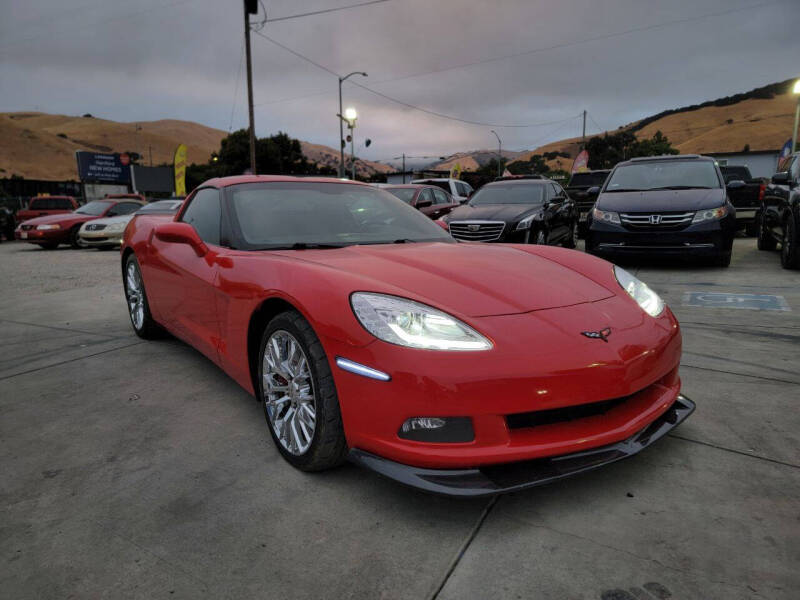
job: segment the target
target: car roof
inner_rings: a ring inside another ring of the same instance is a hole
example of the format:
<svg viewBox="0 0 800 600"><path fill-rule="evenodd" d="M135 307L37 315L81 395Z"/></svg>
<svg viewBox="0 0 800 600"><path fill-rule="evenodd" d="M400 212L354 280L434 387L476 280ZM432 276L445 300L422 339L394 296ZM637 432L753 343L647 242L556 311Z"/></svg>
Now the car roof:
<svg viewBox="0 0 800 600"><path fill-rule="evenodd" d="M239 175L209 179L197 187L209 186L221 188L236 185L251 183L284 182L299 182L332 183L359 185L369 187L373 187L366 183L344 179L329 177L300 177L281 175Z"/></svg>
<svg viewBox="0 0 800 600"><path fill-rule="evenodd" d="M402 188L415 189L419 189L427 187L436 187L434 186L430 186L422 184L388 184L382 189L398 189ZM436 188L439 189L441 188Z"/></svg>
<svg viewBox="0 0 800 600"><path fill-rule="evenodd" d="M616 166L646 162L664 162L684 160L694 160L715 162L715 160L711 157L694 154L686 154L682 155L665 155L633 158L622 162Z"/></svg>
<svg viewBox="0 0 800 600"><path fill-rule="evenodd" d="M543 185L553 182L549 179L543 178L535 179L527 178L525 179L505 179L498 181L494 181L487 183L484 187L488 186L501 185Z"/></svg>

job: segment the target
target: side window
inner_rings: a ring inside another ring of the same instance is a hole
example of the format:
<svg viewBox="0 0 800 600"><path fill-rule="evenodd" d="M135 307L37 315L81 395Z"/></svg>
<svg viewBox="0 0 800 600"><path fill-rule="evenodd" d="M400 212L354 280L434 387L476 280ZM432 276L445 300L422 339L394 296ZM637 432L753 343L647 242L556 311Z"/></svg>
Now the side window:
<svg viewBox="0 0 800 600"><path fill-rule="evenodd" d="M57 199L53 201L56 203L56 208L64 210L67 210L72 209L72 205L70 201L69 200L65 198L60 198L62 199Z"/></svg>
<svg viewBox="0 0 800 600"><path fill-rule="evenodd" d="M459 196L463 196L465 197L469 195L469 191L467 187L464 183L460 182L455 182L457 192Z"/></svg>
<svg viewBox="0 0 800 600"><path fill-rule="evenodd" d="M182 221L193 226L203 241L215 245L220 245L221 213L219 190L212 188L206 188L198 191L188 206L182 217Z"/></svg>
<svg viewBox="0 0 800 600"><path fill-rule="evenodd" d="M32 199L29 204L29 210L46 210L47 208L46 204L46 200L42 199Z"/></svg>
<svg viewBox="0 0 800 600"><path fill-rule="evenodd" d="M434 203L434 199L432 194L432 190L429 188L425 188L419 195L417 200L417 204L420 204L422 202L429 202L432 204Z"/></svg>
<svg viewBox="0 0 800 600"><path fill-rule="evenodd" d="M432 190L434 195L434 204L448 204L449 202L447 195L445 192L437 188Z"/></svg>
<svg viewBox="0 0 800 600"><path fill-rule="evenodd" d="M559 184L555 183L554 182L553 187L556 195L559 196L565 197L566 195L563 189Z"/></svg>

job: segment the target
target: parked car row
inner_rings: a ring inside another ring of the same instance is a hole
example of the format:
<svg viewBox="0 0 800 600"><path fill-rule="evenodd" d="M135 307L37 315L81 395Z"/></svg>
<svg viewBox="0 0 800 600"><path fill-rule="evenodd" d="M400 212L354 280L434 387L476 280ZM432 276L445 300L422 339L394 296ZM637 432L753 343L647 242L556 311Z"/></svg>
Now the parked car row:
<svg viewBox="0 0 800 600"><path fill-rule="evenodd" d="M32 211L43 211L44 215L24 220L15 228L14 235L16 239L26 241L46 249L54 249L63 244L68 244L74 248L93 246L98 247L112 247L120 245L122 234L127 224L137 211L144 210L158 212L172 211L176 213L182 199L174 199L146 204L143 196L136 194L119 194L108 196L101 200L92 201L73 210L64 209L73 198L67 197L43 197L32 200L33 210L29 205L28 214Z"/></svg>

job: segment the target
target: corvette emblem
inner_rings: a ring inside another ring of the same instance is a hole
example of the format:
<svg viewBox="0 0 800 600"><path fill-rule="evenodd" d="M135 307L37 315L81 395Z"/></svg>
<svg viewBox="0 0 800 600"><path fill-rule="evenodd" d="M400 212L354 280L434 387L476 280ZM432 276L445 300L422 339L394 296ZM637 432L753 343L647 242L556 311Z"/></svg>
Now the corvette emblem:
<svg viewBox="0 0 800 600"><path fill-rule="evenodd" d="M612 328L608 327L598 331L584 331L580 334L588 338L595 339L600 339L607 343L608 343L608 337L611 333L611 329Z"/></svg>

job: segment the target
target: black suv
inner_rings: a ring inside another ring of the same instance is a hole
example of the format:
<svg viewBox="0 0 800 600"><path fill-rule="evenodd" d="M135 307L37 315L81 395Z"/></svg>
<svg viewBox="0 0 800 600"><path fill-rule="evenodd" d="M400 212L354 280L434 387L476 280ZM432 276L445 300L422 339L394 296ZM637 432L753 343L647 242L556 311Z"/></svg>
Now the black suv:
<svg viewBox="0 0 800 600"><path fill-rule="evenodd" d="M596 170L573 173L566 188L566 192L575 202L579 212L579 227L581 235L585 234L586 226L586 221L589 213L593 207L598 195L600 188L604 183L611 170Z"/></svg>
<svg viewBox="0 0 800 600"><path fill-rule="evenodd" d="M774 250L779 243L781 247L781 264L786 269L800 269L800 153L795 153L785 158L778 167L778 172L772 176L771 184L766 187L757 218L758 228L758 250Z"/></svg>
<svg viewBox="0 0 800 600"><path fill-rule="evenodd" d="M573 249L577 243L578 214L576 206L558 183L545 178L515 178L496 181L485 185L472 195L467 203L456 208L441 220L448 224L451 235L458 240L469 241L547 244L554 245L560 244Z"/></svg>
<svg viewBox="0 0 800 600"><path fill-rule="evenodd" d="M696 155L678 155L657 157L637 158L617 164L601 189L594 207L589 217L586 244L587 251L605 257L638 254L708 257L720 266L729 266L736 227L736 212L728 198L722 175L713 158Z"/></svg>

